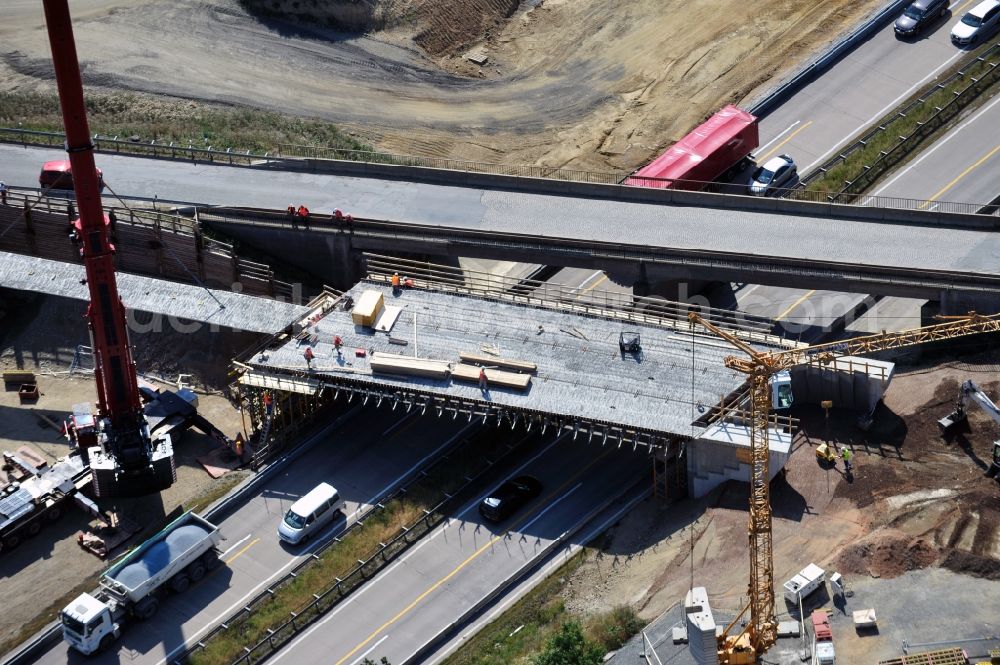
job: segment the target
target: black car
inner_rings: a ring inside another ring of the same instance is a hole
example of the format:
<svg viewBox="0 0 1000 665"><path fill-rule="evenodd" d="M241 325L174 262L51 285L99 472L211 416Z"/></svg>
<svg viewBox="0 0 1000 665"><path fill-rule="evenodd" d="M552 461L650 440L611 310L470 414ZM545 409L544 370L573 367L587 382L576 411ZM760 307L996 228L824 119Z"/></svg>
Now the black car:
<svg viewBox="0 0 1000 665"><path fill-rule="evenodd" d="M482 500L479 506L479 512L485 519L496 522L504 520L523 505L540 494L542 489L541 482L532 476L522 475L508 480Z"/></svg>
<svg viewBox="0 0 1000 665"><path fill-rule="evenodd" d="M914 0L904 11L903 15L896 20L894 27L896 35L902 37L913 37L929 26L940 17L945 15L949 11L950 0Z"/></svg>

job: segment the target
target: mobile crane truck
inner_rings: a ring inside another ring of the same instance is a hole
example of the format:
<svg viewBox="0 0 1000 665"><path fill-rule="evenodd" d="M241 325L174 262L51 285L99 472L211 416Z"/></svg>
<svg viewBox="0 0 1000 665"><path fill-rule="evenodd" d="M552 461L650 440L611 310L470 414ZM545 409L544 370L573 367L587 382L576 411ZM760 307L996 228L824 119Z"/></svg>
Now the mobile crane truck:
<svg viewBox="0 0 1000 665"><path fill-rule="evenodd" d="M217 546L221 539L218 527L192 512L186 512L101 575L97 595L81 594L60 612L64 640L81 653L88 655L107 650L129 620L148 620L156 614L161 596L166 592L183 593L192 583L200 581L206 573L219 565Z"/></svg>

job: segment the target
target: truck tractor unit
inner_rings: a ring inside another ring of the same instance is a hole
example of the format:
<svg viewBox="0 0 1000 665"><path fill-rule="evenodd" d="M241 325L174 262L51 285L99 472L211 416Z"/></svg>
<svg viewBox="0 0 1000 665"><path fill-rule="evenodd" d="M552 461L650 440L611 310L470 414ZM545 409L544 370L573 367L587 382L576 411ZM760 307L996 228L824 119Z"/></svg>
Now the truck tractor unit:
<svg viewBox="0 0 1000 665"><path fill-rule="evenodd" d="M89 655L108 649L130 620L148 620L157 613L161 596L167 592L182 593L219 564L217 547L221 539L218 527L189 511L177 519L102 574L96 594L83 593L63 609L60 615L65 641L83 654Z"/></svg>
<svg viewBox="0 0 1000 665"><path fill-rule="evenodd" d="M829 616L826 611L819 610L812 612L811 619L815 638L814 647L814 663L817 665L835 665L836 661L832 632L830 624Z"/></svg>

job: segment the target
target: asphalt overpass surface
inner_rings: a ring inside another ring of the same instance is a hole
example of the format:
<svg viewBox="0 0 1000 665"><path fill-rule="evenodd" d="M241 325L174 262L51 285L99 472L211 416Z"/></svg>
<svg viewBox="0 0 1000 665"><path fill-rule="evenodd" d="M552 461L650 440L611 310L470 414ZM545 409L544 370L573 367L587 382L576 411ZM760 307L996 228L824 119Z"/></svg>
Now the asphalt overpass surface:
<svg viewBox="0 0 1000 665"><path fill-rule="evenodd" d="M1000 291L1000 242L995 218L926 211L892 210L520 178L406 167L308 161L310 168L340 168L340 175L202 164L99 154L97 160L111 189L123 195L224 206L235 205L282 210L290 203L307 205L318 218L337 208L367 220L394 220L356 222L348 250L419 253L487 258L609 270L624 279L649 281L690 280L734 281L937 299L943 290L994 294ZM225 230L293 263L308 251L321 252L314 240L287 229L240 231L231 223ZM12 186L34 186L40 164L61 150L0 146L5 176ZM317 259L334 266L344 264L344 248L329 240Z"/></svg>

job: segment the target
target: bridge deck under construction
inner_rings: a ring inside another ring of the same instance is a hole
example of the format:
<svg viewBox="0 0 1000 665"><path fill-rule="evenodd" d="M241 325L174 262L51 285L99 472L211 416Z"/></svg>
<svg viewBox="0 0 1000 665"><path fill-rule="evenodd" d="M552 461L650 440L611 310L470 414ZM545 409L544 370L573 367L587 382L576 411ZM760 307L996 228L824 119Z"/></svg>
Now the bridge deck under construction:
<svg viewBox="0 0 1000 665"><path fill-rule="evenodd" d="M573 430L580 434L654 446L663 438L696 436L702 430L691 423L741 384L744 378L723 366L723 358L735 351L728 343L695 330L693 335L686 322L670 329L517 304L429 288L404 288L395 296L388 284L364 281L304 319L301 333L275 338L269 348L243 360L248 368L240 382L251 387L310 394L328 388L353 394L462 417L526 418ZM381 323L392 322L387 332L353 322L351 309L381 296ZM624 331L640 333L641 353L621 353L618 336ZM507 377L511 384L526 383L525 388L506 387L490 379L486 391L479 388L478 367L485 366L490 377ZM316 353L311 369L307 369L304 353L308 346ZM338 334L344 343L339 357L332 342Z"/></svg>
<svg viewBox="0 0 1000 665"><path fill-rule="evenodd" d="M276 333L309 310L305 306L218 289L125 273L117 273L118 288L123 302L128 309L174 317L181 321L194 321L258 333ZM37 292L87 301L90 297L82 265L0 251L0 287Z"/></svg>

